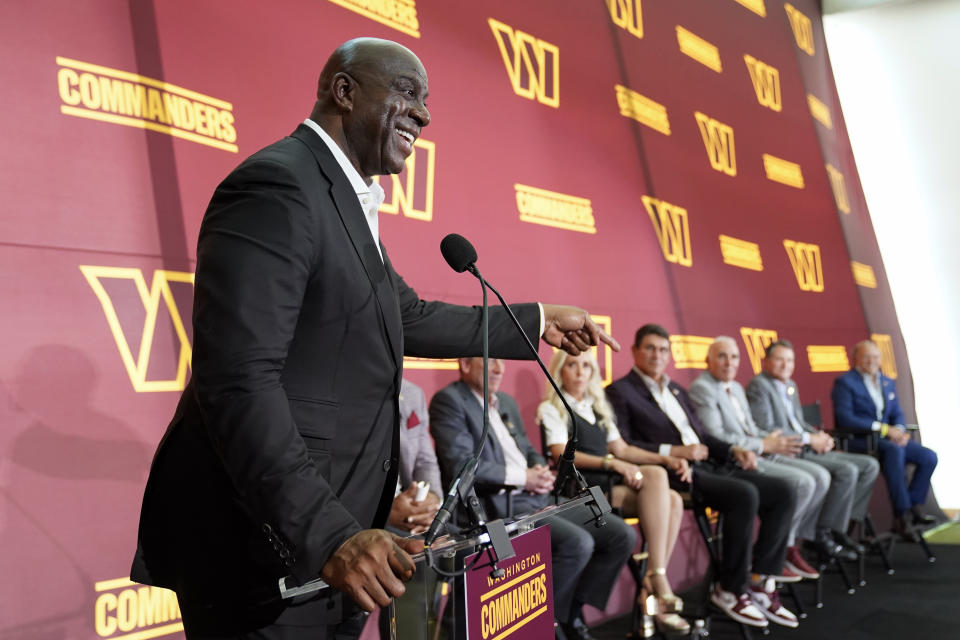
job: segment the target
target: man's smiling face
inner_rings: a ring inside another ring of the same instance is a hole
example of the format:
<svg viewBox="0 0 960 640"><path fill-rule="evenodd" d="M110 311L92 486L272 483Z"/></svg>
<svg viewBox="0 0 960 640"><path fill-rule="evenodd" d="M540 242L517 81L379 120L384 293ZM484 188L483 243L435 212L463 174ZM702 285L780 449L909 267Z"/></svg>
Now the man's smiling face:
<svg viewBox="0 0 960 640"><path fill-rule="evenodd" d="M346 153L366 181L373 175L396 174L403 170L406 158L413 152L413 144L430 120L430 115L425 103L428 93L427 73L418 59L406 49L397 45L388 57L384 56L375 61L365 61L349 73L355 83L352 98L354 108L342 118L347 145Z"/></svg>

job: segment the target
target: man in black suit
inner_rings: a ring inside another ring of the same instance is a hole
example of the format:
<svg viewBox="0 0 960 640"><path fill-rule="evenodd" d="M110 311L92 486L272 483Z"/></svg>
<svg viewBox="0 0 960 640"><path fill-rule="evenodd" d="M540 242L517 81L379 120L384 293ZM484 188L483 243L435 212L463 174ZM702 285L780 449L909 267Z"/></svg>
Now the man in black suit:
<svg viewBox="0 0 960 640"><path fill-rule="evenodd" d="M768 619L784 626L797 627L797 618L781 604L772 577L782 574L789 530L796 504L790 485L782 479L756 473L757 460L755 452L725 443L706 432L697 417L687 392L664 373L670 354L669 334L660 325L646 324L637 331L632 349L636 366L625 376L607 387L606 393L615 411L618 427L625 441L632 445L689 460L693 469L693 499L723 513L722 549L718 580L710 600L733 619L744 624L765 627ZM761 521L757 542L752 547L752 579L748 588L754 520L759 514ZM671 485L679 491L689 491L690 487L671 472Z"/></svg>
<svg viewBox="0 0 960 640"><path fill-rule="evenodd" d="M603 610L619 573L636 544L636 532L620 518L611 514L604 517L607 525L601 528L582 523L589 517L577 510L550 519L554 611L567 639L576 640L591 638L581 616L582 605L588 604ZM502 360L494 359L490 362L488 377L490 412L490 432L479 461L475 477L477 483L514 485L519 489L511 495L512 515L507 512L505 494L495 494L482 498L486 516L491 519L528 513L549 505L555 478L542 457L529 441L515 399L498 389L506 366ZM430 426L437 448L444 484L449 484L456 475L463 461L472 455L480 443L483 430L483 383L482 358L460 359L460 379L436 393L430 403Z"/></svg>
<svg viewBox="0 0 960 640"><path fill-rule="evenodd" d="M377 211L384 195L372 176L400 172L421 129L429 124L427 75L416 55L394 42L358 38L339 47L323 67L312 114L293 134L249 157L217 187L203 220L198 241L193 319L194 333L193 374L156 454L144 496L133 580L176 590L188 637L291 638L357 637L364 613L400 594L414 569L408 553L418 546L381 530L390 510L397 477L399 394L403 354L433 357L480 353L480 309L422 301L394 270L378 235ZM605 337L582 309L533 304L514 307L527 333L576 352ZM523 344L502 312L491 311L491 352L501 356L527 358ZM287 575L297 584L320 576L335 588L301 602L278 600L278 580Z"/></svg>

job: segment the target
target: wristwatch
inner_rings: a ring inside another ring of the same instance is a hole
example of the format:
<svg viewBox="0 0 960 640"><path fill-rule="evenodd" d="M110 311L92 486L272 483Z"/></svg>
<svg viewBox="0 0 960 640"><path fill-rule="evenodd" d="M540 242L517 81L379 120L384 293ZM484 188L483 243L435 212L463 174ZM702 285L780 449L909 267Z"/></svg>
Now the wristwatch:
<svg viewBox="0 0 960 640"><path fill-rule="evenodd" d="M614 455L612 453L608 453L604 458L602 465L603 470L609 470L614 459Z"/></svg>

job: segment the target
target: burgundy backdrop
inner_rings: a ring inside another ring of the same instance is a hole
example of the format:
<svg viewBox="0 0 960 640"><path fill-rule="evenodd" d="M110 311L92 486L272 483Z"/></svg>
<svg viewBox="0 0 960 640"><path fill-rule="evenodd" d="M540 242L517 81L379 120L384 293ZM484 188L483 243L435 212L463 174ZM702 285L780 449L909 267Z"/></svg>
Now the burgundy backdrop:
<svg viewBox="0 0 960 640"><path fill-rule="evenodd" d="M0 638L158 637L179 631L177 606L164 593L127 583L141 494L151 456L189 373L191 284L197 229L213 187L244 157L293 130L311 110L316 77L328 53L346 38L367 35L395 39L416 51L430 73L432 121L403 176L383 181L389 195L380 231L396 267L423 296L473 304L480 300L477 282L447 269L437 249L443 235L456 231L471 239L480 253L479 267L508 299L574 303L590 309L626 347L638 325L655 320L677 335L670 374L685 385L697 375L709 337L726 333L741 342L741 383L753 376L751 356L775 335L795 342L803 401L821 400L829 426L831 384L855 341L877 333L908 409L913 407L908 364L838 103L815 0L642 0L444 2L440 0L285 0L268 3L108 0L91 3L39 0L1 6L4 147L0 151L1 376L0 380ZM518 398L532 436L542 382L533 365L511 364L503 387ZM407 376L431 394L454 377L448 362L408 362ZM693 538L682 542L670 570L676 582L695 580L702 552ZM600 357L606 379L626 373L631 355L604 351ZM629 604L627 595L613 601L610 612Z"/></svg>

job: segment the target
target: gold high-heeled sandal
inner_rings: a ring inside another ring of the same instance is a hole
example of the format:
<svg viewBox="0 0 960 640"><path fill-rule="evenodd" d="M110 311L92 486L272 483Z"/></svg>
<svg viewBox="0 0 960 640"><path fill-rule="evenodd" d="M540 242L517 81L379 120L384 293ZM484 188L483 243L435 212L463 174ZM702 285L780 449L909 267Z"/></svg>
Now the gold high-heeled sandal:
<svg viewBox="0 0 960 640"><path fill-rule="evenodd" d="M664 567L661 567L648 570L644 578L644 588L648 595L645 602L652 598L657 601L656 610L650 613L680 613L683 609L683 603L682 599L674 594L658 595L652 586L652 576L666 576L666 571Z"/></svg>
<svg viewBox="0 0 960 640"><path fill-rule="evenodd" d="M648 571L644 578L643 596L643 609L645 622L654 621L657 630L667 636L684 636L690 634L690 624L678 614L683 608L682 599L672 594L662 596L656 595L655 591L652 586L652 576L659 575L666 576L665 568L657 568Z"/></svg>

